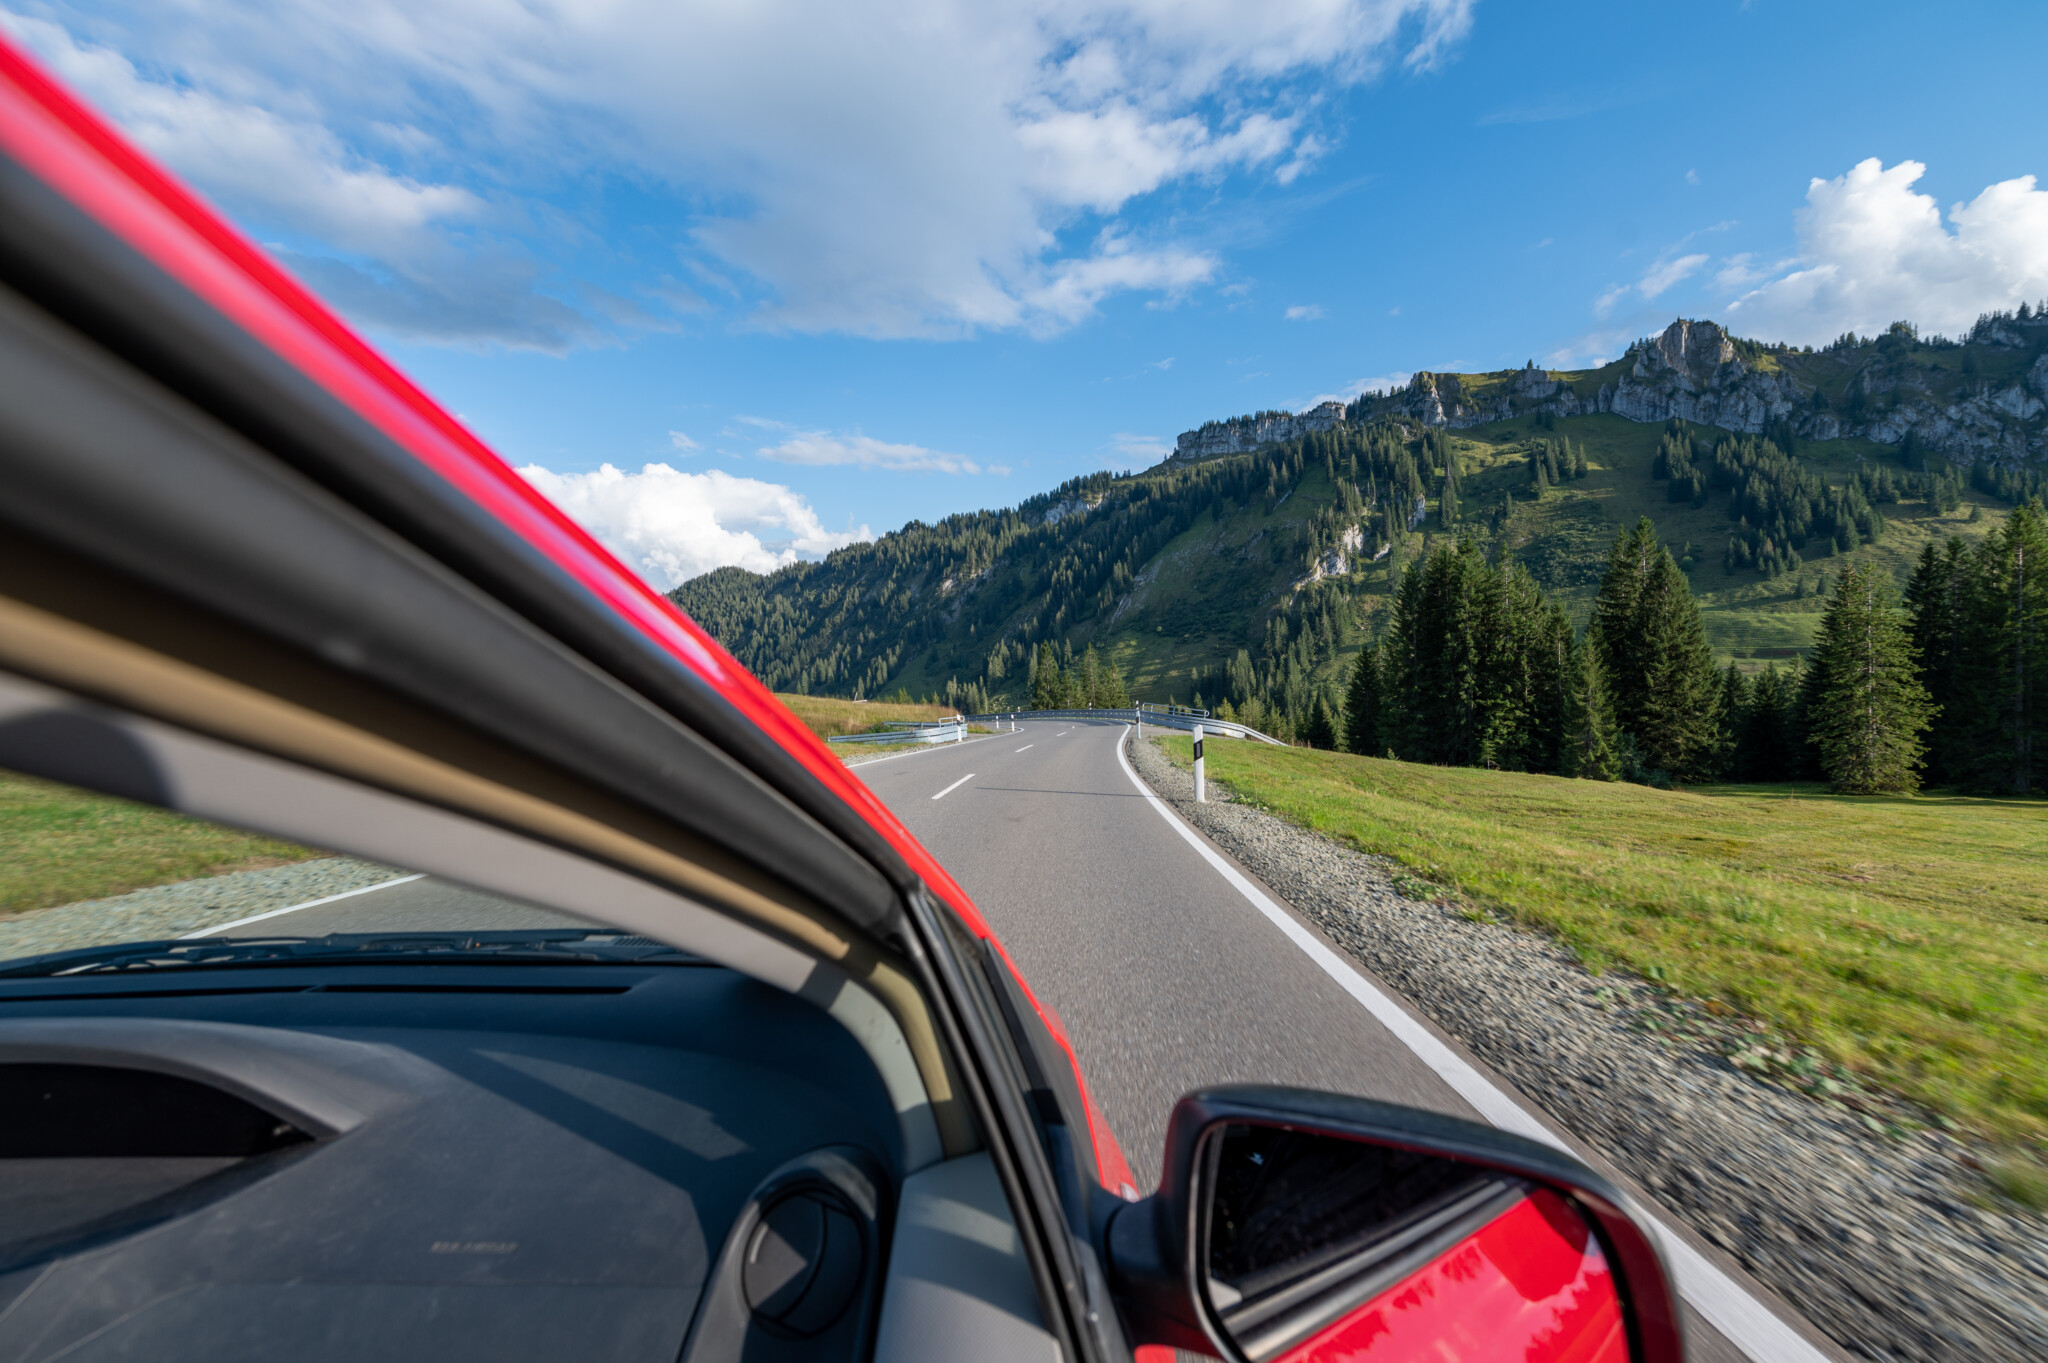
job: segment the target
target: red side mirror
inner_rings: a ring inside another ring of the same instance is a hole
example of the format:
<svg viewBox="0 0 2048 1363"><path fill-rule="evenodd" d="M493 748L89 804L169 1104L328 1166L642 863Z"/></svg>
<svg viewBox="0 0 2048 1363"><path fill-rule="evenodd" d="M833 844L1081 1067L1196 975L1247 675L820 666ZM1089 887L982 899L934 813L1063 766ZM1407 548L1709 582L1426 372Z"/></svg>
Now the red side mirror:
<svg viewBox="0 0 2048 1363"><path fill-rule="evenodd" d="M1569 1156L1504 1133L1434 1114L1302 1090L1234 1088L1200 1091L1181 1100L1170 1126L1161 1192L1118 1213L1106 1238L1113 1279L1132 1339L1198 1349L1248 1363L1458 1358L1468 1363L1676 1363L1683 1357L1676 1306L1662 1262L1613 1189Z"/></svg>

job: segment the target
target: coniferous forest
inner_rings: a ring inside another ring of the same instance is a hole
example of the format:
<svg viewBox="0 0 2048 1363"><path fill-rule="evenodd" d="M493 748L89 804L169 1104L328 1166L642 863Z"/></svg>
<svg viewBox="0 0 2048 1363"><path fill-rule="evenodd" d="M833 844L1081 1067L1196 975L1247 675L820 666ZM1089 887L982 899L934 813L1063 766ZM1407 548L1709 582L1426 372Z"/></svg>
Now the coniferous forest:
<svg viewBox="0 0 2048 1363"><path fill-rule="evenodd" d="M1556 401L1590 400L1614 373L1422 375L1443 400L1493 405L1503 416L1449 426L1411 413L1413 393L1363 396L1323 427L1273 445L1185 451L1144 472L1084 476L1011 507L922 523L765 575L724 568L678 587L673 598L774 690L856 698L937 700L971 712L1164 700L1198 705L1288 741L1438 763L1648 782L1825 780L1843 791L1903 790L1926 784L1988 792L2040 792L2043 652L2041 472L2004 455L1953 464L1908 431L1893 444L1828 434L1830 415L1891 420L1927 395L1980 404L2040 377L2048 341L2032 317L1999 315L1955 343L1899 329L1809 352L1732 342L1746 362L1812 385L1805 407L1748 434L1674 420L1658 424L1550 411ZM1252 417L1190 433L1220 441ZM1563 383L1568 397L1519 403Z"/></svg>
<svg viewBox="0 0 2048 1363"><path fill-rule="evenodd" d="M1732 663L1717 674L1687 580L1646 519L1616 539L1588 625L1577 634L1519 566L1491 567L1469 541L1440 545L1404 577L1389 634L1358 656L1347 689L1340 742L1349 751L1412 761L1647 782L1827 780L1838 792L1861 794L1912 792L1927 782L2001 795L2041 795L2048 771L2048 513L2031 501L1971 550L1955 537L1926 550L1902 601L1884 573L1852 563L1836 578L1811 664L1748 676Z"/></svg>

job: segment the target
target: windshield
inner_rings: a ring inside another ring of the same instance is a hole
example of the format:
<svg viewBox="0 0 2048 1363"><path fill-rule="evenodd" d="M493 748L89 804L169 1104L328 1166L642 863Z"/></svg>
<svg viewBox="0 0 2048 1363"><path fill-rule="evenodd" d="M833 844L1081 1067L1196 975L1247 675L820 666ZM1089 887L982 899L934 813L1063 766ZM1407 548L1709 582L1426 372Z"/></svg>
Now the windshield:
<svg viewBox="0 0 2048 1363"><path fill-rule="evenodd" d="M674 949L544 906L478 890L410 870L286 842L0 769L0 978L117 973L147 970L362 961L596 961L689 959Z"/></svg>

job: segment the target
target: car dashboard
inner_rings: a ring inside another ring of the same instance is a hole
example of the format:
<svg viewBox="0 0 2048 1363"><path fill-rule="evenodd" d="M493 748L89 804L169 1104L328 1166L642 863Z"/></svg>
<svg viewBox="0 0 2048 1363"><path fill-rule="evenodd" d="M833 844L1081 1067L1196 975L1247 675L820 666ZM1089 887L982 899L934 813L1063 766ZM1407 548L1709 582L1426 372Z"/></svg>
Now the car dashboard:
<svg viewBox="0 0 2048 1363"><path fill-rule="evenodd" d="M114 1360L202 1356L219 1363L286 1357L561 1359L855 1358L873 1343L903 1156L888 1092L855 1038L809 1003L712 964L692 964L295 964L0 979L0 1295L0 1355L17 1359Z"/></svg>

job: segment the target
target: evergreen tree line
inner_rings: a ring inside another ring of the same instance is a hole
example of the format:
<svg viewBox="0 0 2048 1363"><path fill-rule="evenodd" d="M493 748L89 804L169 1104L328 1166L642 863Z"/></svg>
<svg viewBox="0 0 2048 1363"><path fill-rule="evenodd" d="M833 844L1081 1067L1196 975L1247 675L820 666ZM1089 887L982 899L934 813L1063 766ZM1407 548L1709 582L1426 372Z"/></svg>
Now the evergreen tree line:
<svg viewBox="0 0 2048 1363"><path fill-rule="evenodd" d="M2048 495L2048 484L2038 470L2010 468L1981 461L1972 468L1970 480L1973 488L2016 506Z"/></svg>
<svg viewBox="0 0 2048 1363"><path fill-rule="evenodd" d="M1728 515L1738 526L1729 536L1723 564L1729 574L1752 569L1769 578L1798 569L1806 555L1843 553L1880 538L1885 525L1876 505L1900 501L1902 484L1888 467L1861 470L1840 488L1829 484L1807 469L1771 436L1723 436L1709 453L1694 441L1692 428L1677 419L1667 425L1652 466L1652 477L1667 481L1667 499L1704 508L1715 489L1729 492Z"/></svg>
<svg viewBox="0 0 2048 1363"><path fill-rule="evenodd" d="M2048 779L2048 525L2038 500L2021 505L1972 549L1953 536L1940 547L1926 546L1908 585L1909 645L1933 714L1927 740L1926 769L1929 780L1987 793L2038 794Z"/></svg>
<svg viewBox="0 0 2048 1363"><path fill-rule="evenodd" d="M913 522L897 532L765 575L727 567L690 581L670 596L773 689L875 695L914 660L979 691L994 706L1028 697L1028 674L1040 643L1087 636L1132 589L1143 565L1202 515L1255 506L1269 512L1294 493L1308 470L1320 463L1338 496L1303 525L1272 537L1269 550L1275 563L1294 563L1306 576L1332 550L1371 558L1379 544L1403 543L1419 515L1425 488L1451 464L1447 437L1432 431L1413 439L1399 423L1382 422L1319 433L1266 450L1130 475L1100 474L1072 481L1009 510L954 515L934 525ZM1307 714L1307 700L1282 708ZM1164 618L1162 629L1189 628Z"/></svg>
<svg viewBox="0 0 2048 1363"><path fill-rule="evenodd" d="M2048 513L2035 501L2021 507L1973 549L1956 537L1925 550L1902 602L1882 568L1851 562L1836 576L1811 662L1748 676L1732 663L1717 676L1688 584L1647 519L1616 539L1588 627L1578 637L1517 565L1490 566L1471 544L1441 545L1403 579L1388 636L1360 653L1350 677L1335 739L1349 751L1439 764L1487 766L1604 779L1770 782L1820 778L1844 793L1909 793L1926 781L1994 794L2040 794L2048 780Z"/></svg>
<svg viewBox="0 0 2048 1363"><path fill-rule="evenodd" d="M1582 479L1587 475L1588 467L1582 443L1575 444L1566 439L1539 439L1532 442L1526 460L1530 480L1539 499L1543 490L1571 480Z"/></svg>
<svg viewBox="0 0 2048 1363"><path fill-rule="evenodd" d="M1028 678L1031 710L1057 710L1103 708L1127 708L1133 704L1125 680L1117 666L1101 657L1091 643L1077 659L1068 644L1041 643L1032 657Z"/></svg>
<svg viewBox="0 0 2048 1363"><path fill-rule="evenodd" d="M1334 747L1335 697L1332 687L1315 681L1316 674L1356 640L1357 628L1348 597L1335 584L1317 583L1297 593L1287 608L1269 616L1259 650L1238 649L1219 674L1196 669L1190 703L1280 739L1325 748Z"/></svg>
<svg viewBox="0 0 2048 1363"><path fill-rule="evenodd" d="M1576 635L1558 603L1548 600L1520 564L1492 565L1471 541L1440 545L1403 576L1386 636L1360 653L1347 688L1338 736L1349 751L1441 764L1482 766L1607 779L1698 775L1710 763L1717 736L1719 682L1687 580L1646 519L1616 539L1587 630Z"/></svg>

